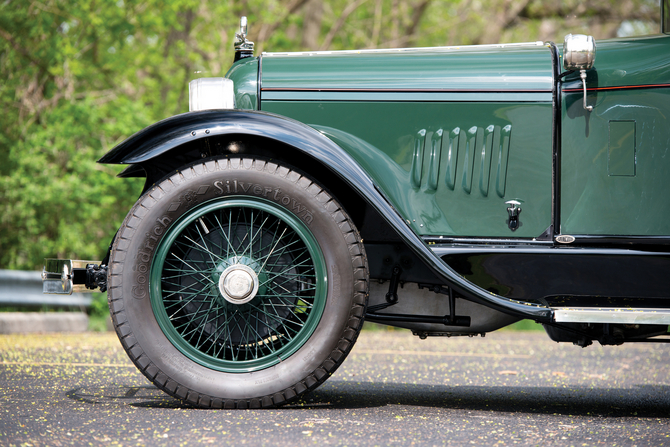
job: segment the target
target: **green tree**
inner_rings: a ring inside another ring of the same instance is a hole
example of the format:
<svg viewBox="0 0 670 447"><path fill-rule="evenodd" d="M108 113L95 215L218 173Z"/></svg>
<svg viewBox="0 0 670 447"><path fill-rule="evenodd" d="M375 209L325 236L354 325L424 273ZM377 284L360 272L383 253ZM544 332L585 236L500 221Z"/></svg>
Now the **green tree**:
<svg viewBox="0 0 670 447"><path fill-rule="evenodd" d="M0 87L0 100L4 112L0 130L0 268L38 269L44 256L100 258L127 211L141 190L142 180L118 180L114 178L120 168L95 164L96 160L120 141L154 121L188 110L186 84L197 70L219 55L230 59L232 51L220 54L219 41L228 39L212 23L210 13L230 15L229 5L210 2L202 12L202 2L185 0L165 3L153 0L142 2L104 2L92 0L52 0L39 2L3 2L0 6L0 77L4 80ZM195 47L195 35L203 37L201 46Z"/></svg>
<svg viewBox="0 0 670 447"><path fill-rule="evenodd" d="M232 41L241 15L249 16L249 35L259 51L325 50L471 44L541 40L561 41L568 32L592 33L597 39L633 33L658 32L658 0L569 0L556 3L548 0L175 0L114 0L5 0L0 5L0 101L3 113L0 123L0 268L39 269L45 256L99 259L142 187L142 179L115 179L121 167L98 165L94 161L124 139L148 124L188 110L187 82L196 77L224 75L233 60Z"/></svg>

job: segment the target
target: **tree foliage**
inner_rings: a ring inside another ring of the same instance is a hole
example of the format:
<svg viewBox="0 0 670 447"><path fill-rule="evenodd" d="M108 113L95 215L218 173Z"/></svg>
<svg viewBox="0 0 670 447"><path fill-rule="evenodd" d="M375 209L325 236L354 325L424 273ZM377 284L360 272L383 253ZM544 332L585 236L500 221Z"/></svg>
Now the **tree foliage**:
<svg viewBox="0 0 670 447"><path fill-rule="evenodd" d="M317 50L472 44L536 40L561 40L566 32L583 32L601 39L619 34L657 32L659 7L655 0L597 0L553 2L546 0L251 0L236 1L192 0L119 0L112 2L97 0L5 0L0 3L0 96L3 114L0 124L0 268L39 269L45 256L99 259L142 187L142 180L115 179L120 167L95 164L95 160L131 134L153 122L188 110L187 82L196 77L224 75L233 59L232 43L240 15L248 15L251 35L259 51Z"/></svg>

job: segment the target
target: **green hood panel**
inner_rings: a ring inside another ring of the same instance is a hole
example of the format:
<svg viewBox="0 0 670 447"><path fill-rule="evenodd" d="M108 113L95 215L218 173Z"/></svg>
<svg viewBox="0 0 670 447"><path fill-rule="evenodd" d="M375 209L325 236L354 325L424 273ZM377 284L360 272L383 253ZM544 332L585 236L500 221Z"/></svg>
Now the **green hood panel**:
<svg viewBox="0 0 670 447"><path fill-rule="evenodd" d="M410 92L458 91L463 92L483 91L494 92L552 92L551 58L549 47L539 43L527 44L455 47L415 49L290 53L267 53L262 55L262 99L289 99L277 96L277 92L318 90L335 91ZM274 96L266 97L271 91Z"/></svg>

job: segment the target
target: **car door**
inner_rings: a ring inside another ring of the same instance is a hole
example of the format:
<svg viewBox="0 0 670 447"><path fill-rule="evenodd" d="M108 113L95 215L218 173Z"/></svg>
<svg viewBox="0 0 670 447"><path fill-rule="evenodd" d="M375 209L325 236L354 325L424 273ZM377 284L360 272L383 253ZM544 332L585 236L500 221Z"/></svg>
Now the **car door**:
<svg viewBox="0 0 670 447"><path fill-rule="evenodd" d="M595 66L587 72L587 104L594 106L591 112L584 109L582 86L578 72L566 76L562 89L562 142L560 186L560 233L571 235L653 236L670 235L670 200L668 194L670 177L670 37L664 34L637 38L615 39L597 42Z"/></svg>

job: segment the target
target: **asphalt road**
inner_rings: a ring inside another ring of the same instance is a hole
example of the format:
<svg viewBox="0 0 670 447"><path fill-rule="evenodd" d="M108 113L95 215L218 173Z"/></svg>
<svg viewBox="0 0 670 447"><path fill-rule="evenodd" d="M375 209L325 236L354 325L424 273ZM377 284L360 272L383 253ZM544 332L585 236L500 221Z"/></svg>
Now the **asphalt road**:
<svg viewBox="0 0 670 447"><path fill-rule="evenodd" d="M624 445L629 446L670 445L670 345L632 344L619 347L579 347L551 342L544 333L495 332L484 338L419 339L404 331L374 332L365 331L343 366L320 388L295 405L276 410L199 410L183 405L150 385L128 360L114 334L0 335L0 445L191 445L200 444L237 445L454 445Z"/></svg>

